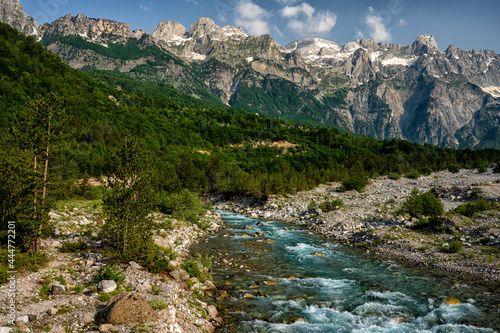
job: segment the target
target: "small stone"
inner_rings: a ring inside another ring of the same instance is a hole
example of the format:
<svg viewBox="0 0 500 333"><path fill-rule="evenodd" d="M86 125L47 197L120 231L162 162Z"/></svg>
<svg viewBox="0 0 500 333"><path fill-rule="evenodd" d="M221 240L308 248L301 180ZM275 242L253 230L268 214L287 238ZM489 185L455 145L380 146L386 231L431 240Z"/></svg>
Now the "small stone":
<svg viewBox="0 0 500 333"><path fill-rule="evenodd" d="M32 322L37 320L38 318L38 316L34 314L28 314L29 321Z"/></svg>
<svg viewBox="0 0 500 333"><path fill-rule="evenodd" d="M205 284L203 284L206 289L211 290L216 289L216 287L214 283L212 281L208 280L203 283Z"/></svg>
<svg viewBox="0 0 500 333"><path fill-rule="evenodd" d="M113 280L103 280L98 284L97 288L103 292L108 293L112 292L113 291L117 288L117 283Z"/></svg>
<svg viewBox="0 0 500 333"><path fill-rule="evenodd" d="M65 333L66 331L63 327L59 326L57 326L53 327L50 331L50 333Z"/></svg>
<svg viewBox="0 0 500 333"><path fill-rule="evenodd" d="M26 314L25 316L18 317L16 320L16 324L18 325L23 324L27 324L29 322L29 318Z"/></svg>
<svg viewBox="0 0 500 333"><path fill-rule="evenodd" d="M85 315L81 321L81 323L86 324L88 324L94 321L94 315L89 313L87 314L85 314Z"/></svg>
<svg viewBox="0 0 500 333"><path fill-rule="evenodd" d="M132 269L134 269L138 270L142 268L142 266L134 261L129 261L129 264Z"/></svg>
<svg viewBox="0 0 500 333"><path fill-rule="evenodd" d="M180 275L180 271L178 270L174 270L169 273L172 278L177 281L180 281L181 279Z"/></svg>
<svg viewBox="0 0 500 333"><path fill-rule="evenodd" d="M102 332L108 332L113 330L114 328L114 326L110 324L103 324L99 326L99 331Z"/></svg>
<svg viewBox="0 0 500 333"><path fill-rule="evenodd" d="M65 294L66 292L66 287L62 285L57 284L53 284L51 288L51 293L54 295L58 295Z"/></svg>
<svg viewBox="0 0 500 333"><path fill-rule="evenodd" d="M250 293L245 293L243 296L243 298L254 298L255 296L254 294Z"/></svg>
<svg viewBox="0 0 500 333"><path fill-rule="evenodd" d="M219 326L223 325L224 321L223 322L223 318L219 317L215 317L217 318L212 319L212 323L213 321L214 325Z"/></svg>
<svg viewBox="0 0 500 333"><path fill-rule="evenodd" d="M207 313L207 317L209 320L212 319L216 318L218 313L216 307L213 305L208 305L205 309Z"/></svg>
<svg viewBox="0 0 500 333"><path fill-rule="evenodd" d="M152 287L149 283L145 282L146 283L135 285L137 286L133 289L136 291L140 293L144 293L152 291Z"/></svg>
<svg viewBox="0 0 500 333"><path fill-rule="evenodd" d="M47 310L47 314L52 315L53 315L57 314L58 310L55 308L51 308Z"/></svg>
<svg viewBox="0 0 500 333"><path fill-rule="evenodd" d="M248 225L244 227L244 230L253 230L253 227L252 226L248 226Z"/></svg>

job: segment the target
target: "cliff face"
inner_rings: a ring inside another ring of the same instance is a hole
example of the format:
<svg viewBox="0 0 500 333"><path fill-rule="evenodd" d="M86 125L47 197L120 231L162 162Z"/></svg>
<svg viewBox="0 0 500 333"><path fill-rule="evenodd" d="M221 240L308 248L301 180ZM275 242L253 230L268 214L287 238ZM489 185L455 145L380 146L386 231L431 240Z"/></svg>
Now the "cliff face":
<svg viewBox="0 0 500 333"><path fill-rule="evenodd" d="M500 93L500 56L491 50L465 51L452 45L442 52L431 35L421 35L410 45L379 43L369 39L356 40L344 45L318 38L309 38L281 46L268 35L248 36L242 29L231 26L218 27L211 18L201 18L187 28L176 22L166 21L159 24L151 35L141 30L131 31L127 24L109 20L67 15L49 24L42 24L39 28L23 11L18 0L0 0L3 12L2 21L14 24L20 30L36 36L40 40L61 36L75 36L91 43L105 45L110 42L126 44L134 39L141 48L152 46L159 48L166 56L148 55L127 59L110 55L93 47L82 47L60 39L49 42L47 48L75 68L90 67L108 70L118 70L142 80L167 82L184 91L201 98L207 95L216 96L225 103L288 120L317 125L334 126L381 139L401 138L420 143L429 143L452 148L500 147L499 125Z"/></svg>
<svg viewBox="0 0 500 333"><path fill-rule="evenodd" d="M0 0L0 22L6 23L13 27L19 31L27 35L37 35L37 26L36 21L25 13L20 1L18 0Z"/></svg>

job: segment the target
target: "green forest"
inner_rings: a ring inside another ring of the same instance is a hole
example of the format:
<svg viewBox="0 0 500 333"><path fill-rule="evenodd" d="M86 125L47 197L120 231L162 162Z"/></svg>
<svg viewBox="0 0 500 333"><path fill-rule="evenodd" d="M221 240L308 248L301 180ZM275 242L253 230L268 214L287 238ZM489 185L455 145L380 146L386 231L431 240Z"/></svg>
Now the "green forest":
<svg viewBox="0 0 500 333"><path fill-rule="evenodd" d="M72 69L30 37L26 37L7 25L0 24L0 215L3 231L7 229L5 220L38 219L34 226L26 222L26 234L40 234L43 216L47 215L51 200L64 199L78 194L81 189L75 181L89 176L98 177L118 174L126 178L147 170L145 177L152 180L148 187L158 194L156 209L168 206L167 198L184 193L201 195L215 193L229 196L246 195L261 199L273 194L279 195L311 188L324 182L358 180L366 183L370 178L388 174L411 175L427 174L452 167L483 169L500 161L500 151L491 149L479 150L452 150L395 139L382 141L322 127L301 126L234 108L202 101L183 93L164 83L139 82L118 73L92 70L85 72ZM33 195L47 206L33 216ZM155 48L142 49L139 44L133 44L127 49L154 54ZM118 47L108 50L117 56L129 56L125 49ZM281 101L275 96L265 96L267 101L279 107ZM331 103L342 103L341 99L334 96ZM255 95L253 99L256 104L263 96ZM240 94L252 94L250 87ZM319 112L315 105L311 112ZM125 160L129 164L124 172Z"/></svg>

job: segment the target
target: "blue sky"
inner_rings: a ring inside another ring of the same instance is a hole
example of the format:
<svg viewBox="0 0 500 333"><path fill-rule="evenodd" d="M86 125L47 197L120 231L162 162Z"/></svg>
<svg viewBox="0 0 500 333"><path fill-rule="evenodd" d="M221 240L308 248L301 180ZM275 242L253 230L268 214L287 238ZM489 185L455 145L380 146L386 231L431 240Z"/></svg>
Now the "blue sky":
<svg viewBox="0 0 500 333"><path fill-rule="evenodd" d="M270 34L276 42L285 45L295 40L310 37L321 37L342 44L360 38L371 38L381 42L396 43L406 45L410 44L421 34L433 34L440 49L445 50L450 43L465 50L476 49L491 49L500 54L500 0L350 0L310 0L306 1L294 0L185 0L170 1L150 0L21 0L26 13L36 19L38 24L52 21L69 13L75 15L80 13L95 18L105 18L128 23L132 29L144 29L150 34L160 22L167 20L180 22L187 28L200 17L211 17L219 26L230 25L240 26L249 34Z"/></svg>

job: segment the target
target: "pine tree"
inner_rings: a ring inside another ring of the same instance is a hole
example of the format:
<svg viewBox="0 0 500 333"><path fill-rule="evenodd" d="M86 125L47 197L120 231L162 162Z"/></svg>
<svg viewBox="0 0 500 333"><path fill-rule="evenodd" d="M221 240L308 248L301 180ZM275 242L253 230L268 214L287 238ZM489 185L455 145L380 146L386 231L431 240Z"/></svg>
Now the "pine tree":
<svg viewBox="0 0 500 333"><path fill-rule="evenodd" d="M17 223L17 231L23 241L23 250L30 252L40 251L42 231L48 224L49 219L48 215L51 205L51 192L49 188L53 184L49 182L50 172L49 163L64 137L60 134L65 130L66 120L65 110L62 106L61 99L51 92L46 98L36 94L35 99L29 99L25 108L16 119L16 124L12 131L11 139L13 148L19 155L10 160L10 166L23 175L23 179L14 186L12 195L16 198L16 206L11 209L11 213L16 213L13 217Z"/></svg>
<svg viewBox="0 0 500 333"><path fill-rule="evenodd" d="M154 205L154 192L153 187L156 183L152 180L151 165L151 159L146 150L135 137L127 135L119 148L113 154L113 159L115 163L115 173L107 177L107 185L109 189L106 193L102 203L105 217L105 223L102 230L105 238L108 250L122 261L134 260L141 261L152 241L152 233L153 221L149 214L152 210Z"/></svg>

